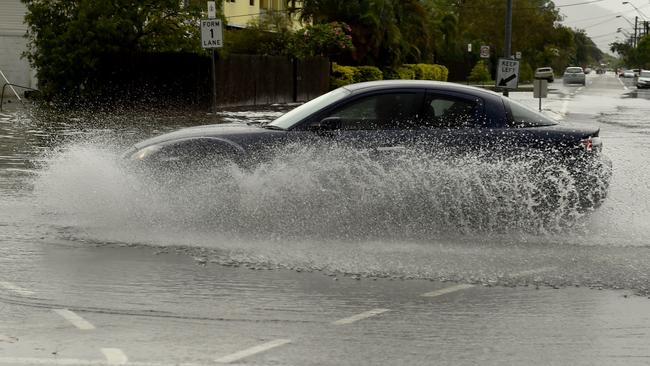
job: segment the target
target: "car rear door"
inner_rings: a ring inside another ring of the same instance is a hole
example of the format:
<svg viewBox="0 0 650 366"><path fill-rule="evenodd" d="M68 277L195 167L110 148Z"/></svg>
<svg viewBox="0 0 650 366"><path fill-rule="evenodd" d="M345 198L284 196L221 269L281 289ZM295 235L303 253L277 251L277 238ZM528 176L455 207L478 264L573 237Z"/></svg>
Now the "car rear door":
<svg viewBox="0 0 650 366"><path fill-rule="evenodd" d="M424 112L416 131L414 140L417 147L429 152L456 154L474 151L490 146L499 138L502 128L505 124L505 111L502 104L492 102L478 95L458 91L429 89L426 93L424 100Z"/></svg>

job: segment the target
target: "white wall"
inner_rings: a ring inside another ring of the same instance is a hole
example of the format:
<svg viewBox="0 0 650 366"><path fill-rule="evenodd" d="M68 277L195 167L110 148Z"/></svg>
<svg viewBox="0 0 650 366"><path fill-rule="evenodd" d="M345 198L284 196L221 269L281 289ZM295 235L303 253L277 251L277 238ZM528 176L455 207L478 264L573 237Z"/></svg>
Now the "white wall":
<svg viewBox="0 0 650 366"><path fill-rule="evenodd" d="M28 27L24 23L24 17L26 13L26 7L18 0L0 0L0 69L11 83L29 87L36 88L36 81L32 71L27 60L22 58L21 55L27 48L27 40L24 36ZM5 96L13 95L9 87L5 87ZM0 75L0 90L6 82ZM25 89L15 88L22 95Z"/></svg>

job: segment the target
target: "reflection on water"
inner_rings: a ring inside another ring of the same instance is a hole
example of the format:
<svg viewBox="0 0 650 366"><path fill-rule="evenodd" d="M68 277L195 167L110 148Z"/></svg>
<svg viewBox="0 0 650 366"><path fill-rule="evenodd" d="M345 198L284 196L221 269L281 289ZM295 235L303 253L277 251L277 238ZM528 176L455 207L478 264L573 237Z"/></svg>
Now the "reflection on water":
<svg viewBox="0 0 650 366"><path fill-rule="evenodd" d="M639 161L615 159L615 186L604 206L589 215L578 211L570 201L540 210L539 180L551 177L524 164L510 162L486 163L478 160L450 161L430 159L419 155L395 157L391 164L379 164L361 153L344 150L291 147L281 153L282 158L248 171L234 166L194 174L181 185L162 185L126 170L119 157L125 146L141 138L187 125L207 122L205 116L168 116L96 115L88 117L57 115L49 121L42 115L17 114L4 118L0 127L0 195L6 197L2 219L12 223L8 238L33 235L76 243L125 243L131 245L181 246L189 253L222 264L253 263L260 266L336 271L365 275L409 277L491 283L519 283L508 275L534 268L553 268L551 272L535 275L540 283L633 288L643 293L649 285L647 270L650 259L646 246L649 212L628 190L629 172ZM222 121L268 120L281 113L275 110L250 112L236 111L219 114ZM547 182L568 195L573 191L571 180L561 178ZM632 207L639 224L625 226ZM613 142L606 145L615 156L623 154Z"/></svg>

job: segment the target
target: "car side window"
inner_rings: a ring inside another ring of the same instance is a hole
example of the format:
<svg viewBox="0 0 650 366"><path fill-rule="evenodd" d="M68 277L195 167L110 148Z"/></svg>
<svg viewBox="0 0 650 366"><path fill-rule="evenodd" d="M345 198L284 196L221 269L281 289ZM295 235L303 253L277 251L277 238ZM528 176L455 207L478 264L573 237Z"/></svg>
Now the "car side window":
<svg viewBox="0 0 650 366"><path fill-rule="evenodd" d="M420 123L422 128L463 128L480 127L484 125L484 120L479 117L477 108L479 104L478 100L474 100L443 94L435 94L431 93L426 96L424 105L424 109Z"/></svg>
<svg viewBox="0 0 650 366"><path fill-rule="evenodd" d="M363 97L349 103L337 109L326 117L339 117L341 120L341 128L345 130L368 130L391 129L407 129L413 126L420 110L422 99L422 94L415 92L395 92L389 93L376 94Z"/></svg>

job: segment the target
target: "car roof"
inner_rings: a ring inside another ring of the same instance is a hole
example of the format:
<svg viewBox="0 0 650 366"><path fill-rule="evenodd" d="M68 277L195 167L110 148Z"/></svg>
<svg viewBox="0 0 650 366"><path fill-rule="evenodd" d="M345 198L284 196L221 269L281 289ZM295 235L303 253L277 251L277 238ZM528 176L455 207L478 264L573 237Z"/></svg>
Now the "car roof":
<svg viewBox="0 0 650 366"><path fill-rule="evenodd" d="M377 91L398 88L420 88L424 89L429 88L440 90L471 94L478 94L486 96L500 96L500 94L486 89L470 86L449 82L425 80L381 80L377 81L373 81L357 83L344 86L344 88L354 93L377 90Z"/></svg>

